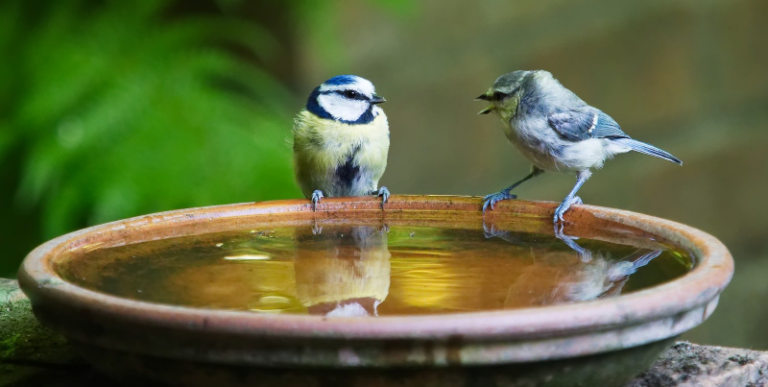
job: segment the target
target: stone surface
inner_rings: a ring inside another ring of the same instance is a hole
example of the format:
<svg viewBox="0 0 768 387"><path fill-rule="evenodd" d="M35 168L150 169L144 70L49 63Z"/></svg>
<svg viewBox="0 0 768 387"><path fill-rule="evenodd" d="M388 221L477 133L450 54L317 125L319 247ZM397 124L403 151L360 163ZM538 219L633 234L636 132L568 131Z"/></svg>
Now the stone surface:
<svg viewBox="0 0 768 387"><path fill-rule="evenodd" d="M626 387L759 387L768 386L768 352L763 352L744 349L716 347L712 346L701 346L685 342L679 342L674 345L647 371L639 376Z"/></svg>
<svg viewBox="0 0 768 387"><path fill-rule="evenodd" d="M89 369L73 348L68 345L63 337L39 324L32 313L30 302L18 288L16 281L0 279L0 386L36 386L63 385L68 380L80 382Z"/></svg>

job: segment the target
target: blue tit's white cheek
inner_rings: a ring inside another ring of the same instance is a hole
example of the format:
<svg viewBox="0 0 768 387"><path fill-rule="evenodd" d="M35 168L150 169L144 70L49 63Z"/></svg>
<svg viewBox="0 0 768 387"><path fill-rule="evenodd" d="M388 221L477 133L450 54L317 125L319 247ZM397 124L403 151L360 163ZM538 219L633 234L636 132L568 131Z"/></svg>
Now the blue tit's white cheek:
<svg viewBox="0 0 768 387"><path fill-rule="evenodd" d="M321 94L317 99L319 105L327 112L337 120L350 121L356 121L368 110L369 104L367 101L347 99L337 94L333 93L334 94Z"/></svg>

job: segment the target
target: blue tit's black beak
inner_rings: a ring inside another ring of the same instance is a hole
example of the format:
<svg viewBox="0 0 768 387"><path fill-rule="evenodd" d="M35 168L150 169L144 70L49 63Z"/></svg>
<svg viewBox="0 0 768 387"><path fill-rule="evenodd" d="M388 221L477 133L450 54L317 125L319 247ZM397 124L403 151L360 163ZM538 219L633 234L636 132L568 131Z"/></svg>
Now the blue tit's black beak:
<svg viewBox="0 0 768 387"><path fill-rule="evenodd" d="M490 101L492 98L486 94L483 94L479 96L475 99L477 101L482 100L486 101Z"/></svg>
<svg viewBox="0 0 768 387"><path fill-rule="evenodd" d="M377 94L374 94L370 100L370 103L373 104L380 104L386 102L386 99L385 99Z"/></svg>

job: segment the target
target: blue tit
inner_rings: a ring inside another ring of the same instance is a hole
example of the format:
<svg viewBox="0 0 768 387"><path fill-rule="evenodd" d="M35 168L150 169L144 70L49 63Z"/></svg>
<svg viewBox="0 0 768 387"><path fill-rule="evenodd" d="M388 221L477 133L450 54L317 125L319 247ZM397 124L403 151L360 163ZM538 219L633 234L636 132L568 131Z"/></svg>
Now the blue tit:
<svg viewBox="0 0 768 387"><path fill-rule="evenodd" d="M390 142L387 116L378 105L386 100L375 93L374 85L366 79L352 75L340 75L326 81L312 91L303 110L296 116L293 131L293 142L295 175L304 195L312 201L312 209L316 210L318 201L325 197L379 195L382 199L382 208L389 198L389 192L386 187L378 188L378 182L385 170Z"/></svg>
<svg viewBox="0 0 768 387"><path fill-rule="evenodd" d="M519 181L493 194L487 195L484 200L483 211L500 201L517 198L511 191L520 184L547 171L575 172L577 179L576 184L555 211L554 222L563 221L563 216L571 205L583 203L576 193L592 174L591 170L601 168L606 160L618 154L633 151L657 157L682 165L682 161L669 153L653 146L633 139L623 132L615 120L600 110L589 105L565 87L546 70L516 71L500 76L486 94L480 95L477 99L491 102L490 106L478 114L498 113L502 121L506 137L533 164L531 173Z"/></svg>

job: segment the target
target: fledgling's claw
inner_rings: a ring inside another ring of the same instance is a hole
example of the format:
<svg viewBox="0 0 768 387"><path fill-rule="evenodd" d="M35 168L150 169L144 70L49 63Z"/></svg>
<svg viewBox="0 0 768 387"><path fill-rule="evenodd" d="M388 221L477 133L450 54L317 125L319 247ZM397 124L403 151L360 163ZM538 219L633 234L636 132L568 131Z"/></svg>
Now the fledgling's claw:
<svg viewBox="0 0 768 387"><path fill-rule="evenodd" d="M487 195L484 198L483 209L483 214L489 206L492 211L494 209L494 205L498 202L503 200L507 200L516 199L517 195L512 194L507 190L503 190L496 193Z"/></svg>
<svg viewBox="0 0 768 387"><path fill-rule="evenodd" d="M583 204L582 198L575 196L569 200L567 199L560 204L555 211L554 216L554 224L560 221L564 222L564 215L570 208L573 205Z"/></svg>
<svg viewBox="0 0 768 387"><path fill-rule="evenodd" d="M383 210L386 203L387 203L390 195L390 193L386 186L381 186L376 194L382 198L382 208Z"/></svg>
<svg viewBox="0 0 768 387"><path fill-rule="evenodd" d="M312 207L312 211L316 213L317 207L317 205L324 196L322 191L320 190L314 190L311 197Z"/></svg>

